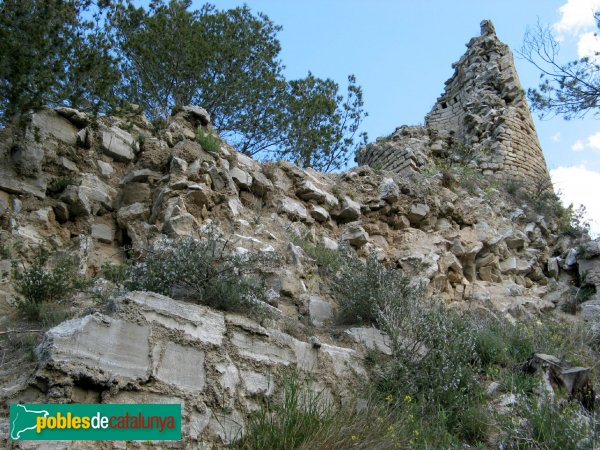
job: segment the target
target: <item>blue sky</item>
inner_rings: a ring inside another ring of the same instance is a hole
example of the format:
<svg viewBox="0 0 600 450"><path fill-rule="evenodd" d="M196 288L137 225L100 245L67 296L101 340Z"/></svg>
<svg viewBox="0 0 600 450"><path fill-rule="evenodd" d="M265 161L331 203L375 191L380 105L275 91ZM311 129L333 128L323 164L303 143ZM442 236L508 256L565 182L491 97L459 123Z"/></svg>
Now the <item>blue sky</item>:
<svg viewBox="0 0 600 450"><path fill-rule="evenodd" d="M293 1L271 0L221 0L214 3L224 9L247 4L254 12L262 11L283 28L279 35L282 46L281 56L288 78L301 78L310 70L315 76L332 78L345 87L347 74L355 74L363 89L366 109L370 114L362 126L371 140L390 133L398 126L405 124L420 124L443 90L444 82L453 72L451 66L466 50L465 45L470 38L479 34L479 24L482 19L492 19L499 38L510 46L515 54L517 70L524 88L536 86L539 76L537 69L517 55L527 28L537 23L552 26L561 40L560 60L570 61L587 48L599 48L594 32L593 11L600 8L600 0L425 0L421 1L379 0L313 0ZM566 121L560 118L541 121L535 116L536 126L548 166L551 170L556 188L561 190L565 201L586 204L595 232L600 232L600 204L593 192L600 192L600 120L589 115L586 119Z"/></svg>

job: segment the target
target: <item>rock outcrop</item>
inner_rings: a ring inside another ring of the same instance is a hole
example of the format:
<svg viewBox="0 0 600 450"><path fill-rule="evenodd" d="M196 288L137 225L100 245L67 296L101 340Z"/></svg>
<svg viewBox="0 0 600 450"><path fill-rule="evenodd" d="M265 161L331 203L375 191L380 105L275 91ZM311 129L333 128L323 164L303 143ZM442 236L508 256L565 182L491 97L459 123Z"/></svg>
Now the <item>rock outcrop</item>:
<svg viewBox="0 0 600 450"><path fill-rule="evenodd" d="M418 173L432 151L446 149L451 138L477 146L495 148L506 157L535 147L504 139L515 124L501 122L513 112L523 126L529 118L518 118L526 107L515 78L505 78L505 65L513 62L486 24L482 36L474 39L440 102L450 102L451 92L460 90L460 101L474 106L466 85L488 72L503 83L499 91L489 91L487 115L499 97L504 103L493 128L468 128L469 114L483 114L481 109L462 114L451 127L430 115L430 129L403 126L388 141L379 141L359 154L359 161L371 163L380 150L404 148L402 161L382 160L381 172L364 165L336 175L302 169L288 162L258 163L222 142L218 151L208 152L195 140L196 132L213 133L209 115L200 107L186 107L170 118L165 129L156 131L142 113L119 117L92 117L73 109L43 109L0 131L0 313L9 319L15 317L14 290L9 275L12 257L6 249L18 249L22 264L40 244L51 245L77 262L80 273L94 277L99 287L108 282L101 277L103 264L138 257L143 251L182 236L205 237L208 227L216 227L229 239L238 255L254 252L279 254L281 265L262 274L269 288L269 318L260 321L147 292L119 293L101 302L85 296L73 297L72 318L49 330L37 347L35 368L21 354L0 372L0 398L4 404L19 402L139 402L183 404L184 441L177 448L198 448L198 441L217 449L237 436L247 415L255 410L260 400L277 394L283 372L292 369L331 401L341 403L368 375L365 362L368 351L391 353L389 338L373 327L333 327L338 304L327 284L322 282L316 262L293 240L299 237L327 250L346 242L363 258L373 254L385 265L397 268L424 285L428 294L455 308L467 308L509 319L528 318L553 309L578 289L568 283L598 287L598 242L579 248L574 240L560 235L556 218L526 210L509 195L492 186L488 191L445 188L438 178ZM582 307L585 319L600 323L600 302L596 296ZM541 155L533 167L514 165L515 174L526 178L539 169ZM68 448L99 448L96 443L79 442ZM510 174L510 165L481 169ZM8 427L5 410L0 417L0 430Z"/></svg>

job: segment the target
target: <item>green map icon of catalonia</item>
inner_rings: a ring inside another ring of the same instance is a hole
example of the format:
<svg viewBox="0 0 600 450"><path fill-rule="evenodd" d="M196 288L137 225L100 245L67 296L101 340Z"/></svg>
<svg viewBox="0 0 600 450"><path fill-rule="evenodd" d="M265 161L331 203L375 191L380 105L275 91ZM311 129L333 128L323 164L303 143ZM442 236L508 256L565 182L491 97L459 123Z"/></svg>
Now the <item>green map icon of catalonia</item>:
<svg viewBox="0 0 600 450"><path fill-rule="evenodd" d="M37 418L41 416L46 417L50 414L45 410L35 410L29 409L24 405L18 404L16 405L12 405L13 410L11 415L10 432L10 436L12 440L26 439L27 431L36 429L37 423Z"/></svg>

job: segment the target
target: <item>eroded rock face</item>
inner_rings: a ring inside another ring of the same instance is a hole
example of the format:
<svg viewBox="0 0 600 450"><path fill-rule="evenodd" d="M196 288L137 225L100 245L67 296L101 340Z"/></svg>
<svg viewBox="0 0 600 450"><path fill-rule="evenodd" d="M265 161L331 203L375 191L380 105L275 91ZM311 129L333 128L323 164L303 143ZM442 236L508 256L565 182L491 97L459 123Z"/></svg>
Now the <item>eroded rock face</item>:
<svg viewBox="0 0 600 450"><path fill-rule="evenodd" d="M334 401L342 400L368 375L363 363L367 351L391 352L389 339L374 328L353 328L333 334L338 302L322 281L323 257L343 243L350 245L361 259L373 254L386 265L397 268L425 286L427 294L459 308L491 309L509 318L530 317L555 308L569 292L568 281L585 274L595 284L598 246L583 247L557 236L552 217L532 217L498 192L492 199L456 187L447 190L437 179L414 172L408 178L362 166L343 174L323 174L286 163L261 164L223 144L221 152L208 155L196 144L194 125L205 126L203 116L191 111L180 112L170 128L155 134L141 119L97 118L100 132L88 143L78 138L72 143L70 127L92 129L72 110L55 116L60 132L47 125L43 157L33 176L20 175L9 151L22 134L0 129L0 176L0 208L1 238L33 247L48 242L64 253L72 253L82 272L101 278L103 263L123 263L124 249L135 259L147 249L158 251L174 237L206 238L212 226L221 231L239 257L251 251L282 257L278 266L263 273L270 292L265 307L272 315L263 322L150 293L133 292L117 298L112 315L87 313L101 308L89 299L74 299L73 311L79 317L50 330L38 352L40 365L32 382L41 401L164 402L184 404L184 440L224 445L262 397L278 395L282 371L292 369L304 377L317 377ZM411 143L410 167L427 163L422 129L405 127L396 131L392 147ZM583 317L600 324L600 304L592 300L583 305ZM0 277L0 305L9 305L10 283ZM102 131L115 134L124 146L108 149L116 138L103 142ZM11 401L17 401L18 385L0 394ZM427 135L427 143L443 152L445 143ZM108 156L120 148L128 157ZM46 189L47 181L67 187ZM11 264L0 256L0 269Z"/></svg>
<svg viewBox="0 0 600 450"><path fill-rule="evenodd" d="M239 419L250 412L251 405L240 401L244 397L271 396L277 385L276 376L287 367L294 367L301 373L316 375L334 392L343 392L336 386L342 378L351 385L365 378L363 355L352 348L324 345L320 348L275 329L265 328L249 318L221 313L205 307L181 302L156 294L144 292L131 292L117 300L117 312L114 317L97 314L65 322L49 331L37 351L41 362L36 377L45 380L50 391L63 393L62 401L71 401L73 395L81 396L82 392L63 387L77 385L79 379L84 378L106 402L153 401L182 404L183 422L191 425L184 428L184 438L226 442L233 438L221 424L207 425L197 411L208 411L209 415L235 414ZM219 396L222 409L210 399L214 394ZM326 311L320 304L318 316L322 318Z"/></svg>

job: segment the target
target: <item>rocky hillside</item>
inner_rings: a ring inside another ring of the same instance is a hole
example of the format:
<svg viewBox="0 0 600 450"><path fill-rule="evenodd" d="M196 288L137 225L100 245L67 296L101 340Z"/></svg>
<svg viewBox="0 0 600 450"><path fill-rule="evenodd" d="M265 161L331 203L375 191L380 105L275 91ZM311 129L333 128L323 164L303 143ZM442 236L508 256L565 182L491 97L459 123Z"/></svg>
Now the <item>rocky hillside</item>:
<svg viewBox="0 0 600 450"><path fill-rule="evenodd" d="M185 107L170 119L168 128L156 131L141 114L118 117L93 117L67 108L33 113L1 131L0 200L2 223L2 287L3 341L1 376L3 402L124 402L183 403L185 441L173 445L192 449L197 441L218 446L239 438L246 416L257 409L261 399L277 394L283 373L291 369L334 403L351 397L370 375L366 359L373 352L392 353L388 337L372 326L342 326L336 319L340 300L324 274L321 256L347 245L363 258L373 255L385 266L397 269L425 287L427 298L440 299L450 308L478 310L485 315L504 317L511 321L530 321L566 302L581 287L600 283L600 254L597 242L577 242L561 228L560 219L494 185L461 186L461 179L451 183L438 170L404 177L362 166L341 174L322 174L286 163L259 163L237 152L212 134L208 113L199 107ZM272 255L278 263L255 268L265 282L268 294L244 309L226 313L197 303L198 299L172 291L177 300L152 292L123 290L104 270L126 261L150 260L183 237L212 240L216 231L233 255ZM69 299L64 315L71 318L42 334L31 361L20 332L33 326L20 318L18 304L22 294L14 274L26 272L41 245L75 262L78 274L92 278L93 286ZM598 313L597 299L584 303L582 317L593 321ZM111 444L77 443L64 448L112 448ZM9 429L5 408L2 430Z"/></svg>
<svg viewBox="0 0 600 450"><path fill-rule="evenodd" d="M525 184L537 172L547 182L547 170L507 46L498 42L490 22L483 22L481 37L474 38L424 127L403 126L359 151L358 160L366 164L337 174L305 170L287 162L260 163L238 152L218 137L205 110L197 106L181 107L166 123L155 127L140 110L112 116L93 116L70 108L46 109L20 116L0 131L0 439L6 448L363 448L570 448L594 448L597 424L594 419L598 333L600 325L600 243L589 239L571 209L564 209L546 184ZM157 442L30 442L9 440L8 404L23 403L173 403L182 405L182 441ZM477 101L483 91L491 103Z"/></svg>

